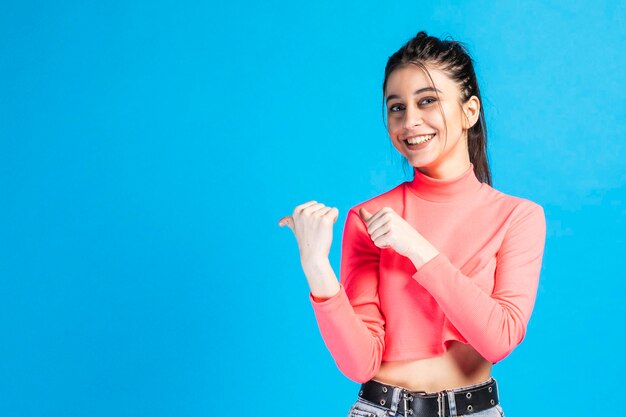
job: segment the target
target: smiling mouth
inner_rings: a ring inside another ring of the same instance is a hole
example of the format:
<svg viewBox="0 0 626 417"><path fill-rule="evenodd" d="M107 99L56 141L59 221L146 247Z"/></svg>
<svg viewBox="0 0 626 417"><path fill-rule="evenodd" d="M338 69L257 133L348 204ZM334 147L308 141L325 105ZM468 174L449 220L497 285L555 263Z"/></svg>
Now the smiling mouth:
<svg viewBox="0 0 626 417"><path fill-rule="evenodd" d="M411 138L406 139L402 139L407 146L412 147L417 146L415 145L420 145L429 141L433 139L436 134L432 134L428 135L422 135Z"/></svg>

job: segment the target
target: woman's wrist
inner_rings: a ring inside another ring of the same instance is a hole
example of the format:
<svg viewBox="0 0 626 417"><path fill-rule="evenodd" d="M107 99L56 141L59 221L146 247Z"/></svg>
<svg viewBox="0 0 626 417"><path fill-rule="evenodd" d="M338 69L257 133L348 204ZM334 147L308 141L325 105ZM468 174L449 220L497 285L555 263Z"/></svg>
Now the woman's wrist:
<svg viewBox="0 0 626 417"><path fill-rule="evenodd" d="M309 284L311 293L316 301L320 301L323 299L327 299L337 294L340 288L339 283L328 258L317 258L315 259L307 260L302 262L302 266L308 282Z"/></svg>
<svg viewBox="0 0 626 417"><path fill-rule="evenodd" d="M304 271L307 277L309 273L316 274L320 271L326 269L330 264L328 257L319 256L303 257L301 255L301 264Z"/></svg>
<svg viewBox="0 0 626 417"><path fill-rule="evenodd" d="M426 242L426 244L418 246L414 251L407 256L418 270L424 265L438 255L439 251L433 246L430 243Z"/></svg>

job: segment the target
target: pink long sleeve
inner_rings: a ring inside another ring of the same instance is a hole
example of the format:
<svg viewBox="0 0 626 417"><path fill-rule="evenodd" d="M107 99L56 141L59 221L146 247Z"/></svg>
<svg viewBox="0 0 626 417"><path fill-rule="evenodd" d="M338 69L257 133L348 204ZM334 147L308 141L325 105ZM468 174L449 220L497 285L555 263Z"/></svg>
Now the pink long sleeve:
<svg viewBox="0 0 626 417"><path fill-rule="evenodd" d="M466 340L486 359L495 364L509 354L525 338L526 328L534 306L542 261L546 230L544 212L540 205L527 204L507 231L496 257L495 286L492 295L487 294L471 279L463 274L441 253L422 266L412 277L425 287L436 300L446 316ZM456 245L465 245L467 240L473 236L460 236L456 241Z"/></svg>
<svg viewBox="0 0 626 417"><path fill-rule="evenodd" d="M373 244L363 222L355 211L351 210L348 214L344 229L340 273L340 291L332 297L318 303L309 295L314 306L319 329L324 340L339 369L349 378L358 382L366 382L374 376L380 366L384 349L385 321L380 311L378 290L380 249Z"/></svg>
<svg viewBox="0 0 626 417"><path fill-rule="evenodd" d="M535 302L545 242L546 224L542 207L532 201L504 194L479 181L471 167L456 178L441 180L428 177L416 169L414 179L352 208L348 213L343 234L339 292L329 299L317 301L308 293L322 337L338 368L349 378L357 382L365 382L376 376L382 362L416 360L434 357L445 353L453 341L469 344L488 361L495 363L505 357L523 340ZM358 212L362 206L373 214L384 207L392 208L440 251L438 255L417 269L410 260L391 249L379 249L374 245Z"/></svg>

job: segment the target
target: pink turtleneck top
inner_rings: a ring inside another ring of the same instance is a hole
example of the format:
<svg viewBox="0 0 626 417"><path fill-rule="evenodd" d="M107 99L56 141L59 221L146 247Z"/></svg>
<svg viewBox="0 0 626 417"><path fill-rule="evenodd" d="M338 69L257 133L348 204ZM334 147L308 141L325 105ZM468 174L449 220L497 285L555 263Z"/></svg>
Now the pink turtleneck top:
<svg viewBox="0 0 626 417"><path fill-rule="evenodd" d="M505 194L478 180L471 165L464 173L454 179L440 180L427 176L416 169L413 179L350 209L344 227L340 268L340 291L330 298L319 300L309 295L322 337L341 372L349 378L360 383L368 381L375 376L382 362L414 360L442 355L453 340L469 344L488 361L495 364L509 354L524 338L536 297L544 247L546 230L544 212L541 206L529 200ZM374 245L358 212L362 206L373 214L385 206L391 207L441 252L417 270L409 259L395 252L392 248L380 249Z"/></svg>

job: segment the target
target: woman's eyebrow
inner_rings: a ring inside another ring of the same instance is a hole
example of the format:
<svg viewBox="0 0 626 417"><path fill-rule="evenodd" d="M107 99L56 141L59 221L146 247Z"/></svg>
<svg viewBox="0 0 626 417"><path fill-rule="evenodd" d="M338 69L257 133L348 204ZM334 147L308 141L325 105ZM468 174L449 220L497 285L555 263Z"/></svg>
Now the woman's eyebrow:
<svg viewBox="0 0 626 417"><path fill-rule="evenodd" d="M443 93L439 90L433 87L427 87L419 89L415 91L414 91L413 95L416 95L426 91L436 91L443 95ZM388 101L392 99L398 99L401 97L400 96L392 94L393 95L389 95L386 99Z"/></svg>

